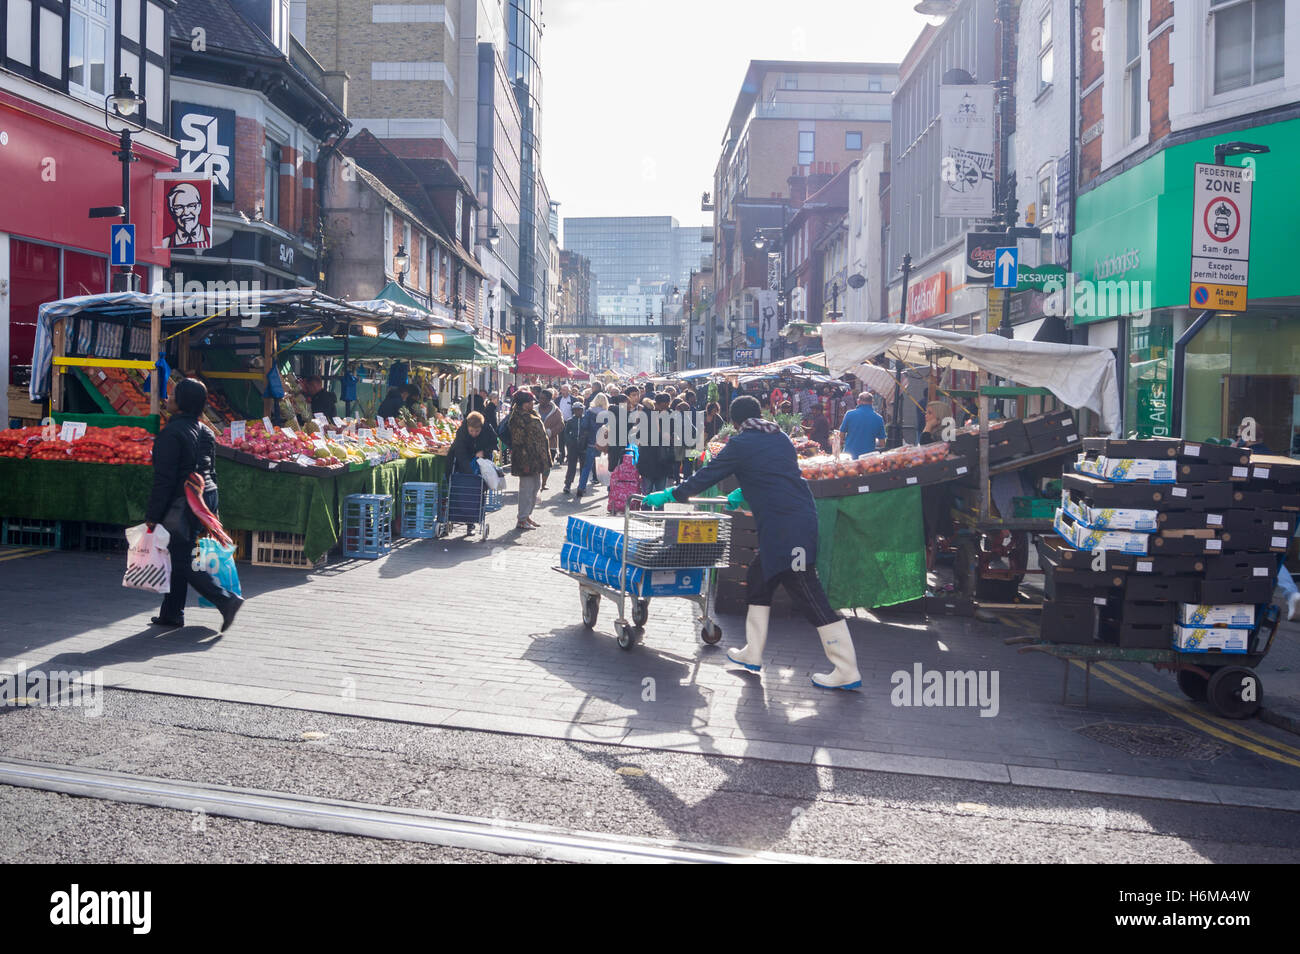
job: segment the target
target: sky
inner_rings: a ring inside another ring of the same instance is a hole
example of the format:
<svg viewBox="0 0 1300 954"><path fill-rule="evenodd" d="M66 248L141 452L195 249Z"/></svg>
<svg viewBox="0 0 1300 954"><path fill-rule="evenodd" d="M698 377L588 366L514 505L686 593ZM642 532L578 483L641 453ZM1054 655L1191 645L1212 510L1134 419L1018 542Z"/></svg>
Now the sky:
<svg viewBox="0 0 1300 954"><path fill-rule="evenodd" d="M927 20L912 10L917 0L544 0L541 66L543 81L542 172L561 216L672 215L684 226L710 223L712 214L700 211L700 193L711 190L723 134L750 59L771 59L900 62Z"/></svg>

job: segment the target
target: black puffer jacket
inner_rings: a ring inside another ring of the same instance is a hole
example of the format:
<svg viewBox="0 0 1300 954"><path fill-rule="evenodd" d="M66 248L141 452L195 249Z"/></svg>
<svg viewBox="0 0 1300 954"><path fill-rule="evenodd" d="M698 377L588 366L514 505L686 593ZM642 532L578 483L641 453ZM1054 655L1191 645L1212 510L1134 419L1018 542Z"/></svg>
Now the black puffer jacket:
<svg viewBox="0 0 1300 954"><path fill-rule="evenodd" d="M152 454L154 480L146 511L146 522L161 523L173 500L182 494L185 481L191 473L198 473L204 478L205 490L216 490L215 473L215 437L210 429L194 415L176 415L160 432L154 443Z"/></svg>

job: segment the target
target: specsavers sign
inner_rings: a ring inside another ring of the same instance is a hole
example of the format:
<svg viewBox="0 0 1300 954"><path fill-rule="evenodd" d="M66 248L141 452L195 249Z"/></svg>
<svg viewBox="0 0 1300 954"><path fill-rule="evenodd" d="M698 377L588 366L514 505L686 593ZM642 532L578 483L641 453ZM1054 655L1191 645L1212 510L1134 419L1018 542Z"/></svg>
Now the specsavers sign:
<svg viewBox="0 0 1300 954"><path fill-rule="evenodd" d="M1253 168L1197 163L1195 167L1195 179L1193 205L1190 303L1193 307L1217 310L1246 311L1250 244Z"/></svg>

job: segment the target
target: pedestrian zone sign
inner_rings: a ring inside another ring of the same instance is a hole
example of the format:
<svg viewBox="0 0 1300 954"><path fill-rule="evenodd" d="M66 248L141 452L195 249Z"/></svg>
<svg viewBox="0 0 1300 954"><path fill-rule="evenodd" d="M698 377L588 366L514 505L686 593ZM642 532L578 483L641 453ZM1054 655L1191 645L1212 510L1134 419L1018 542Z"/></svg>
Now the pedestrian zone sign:
<svg viewBox="0 0 1300 954"><path fill-rule="evenodd" d="M1246 311L1250 241L1251 202L1253 182L1249 171L1242 167L1197 162L1195 166L1194 185L1190 304L1200 310Z"/></svg>

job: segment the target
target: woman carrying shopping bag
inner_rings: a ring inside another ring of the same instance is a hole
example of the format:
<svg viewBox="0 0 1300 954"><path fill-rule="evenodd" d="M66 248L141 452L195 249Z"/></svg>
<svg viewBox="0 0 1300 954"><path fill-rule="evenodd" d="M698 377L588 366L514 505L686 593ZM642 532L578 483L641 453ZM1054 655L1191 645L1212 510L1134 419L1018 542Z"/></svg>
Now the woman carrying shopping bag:
<svg viewBox="0 0 1300 954"><path fill-rule="evenodd" d="M479 460L491 461L497 446L497 435L486 424L483 414L477 411L471 411L457 431L449 452L454 472L458 474L480 476ZM472 535L476 528L476 524L468 523L466 536ZM481 494L486 492L485 484Z"/></svg>
<svg viewBox="0 0 1300 954"><path fill-rule="evenodd" d="M166 408L172 418L155 439L152 455L155 479L146 509L146 523L150 532L160 523L170 534L168 547L172 561L171 589L163 601L159 615L150 619L153 625L184 627L184 607L190 585L218 609L222 617L221 632L227 631L245 600L218 585L204 569L196 569L193 554L199 534L210 533L223 543L231 543L216 516L218 499L215 477L215 435L200 419L206 405L207 389L201 381L188 378L178 383L168 398Z"/></svg>

